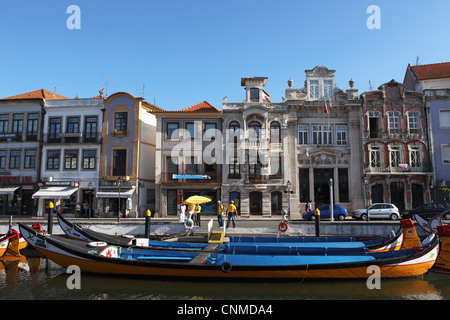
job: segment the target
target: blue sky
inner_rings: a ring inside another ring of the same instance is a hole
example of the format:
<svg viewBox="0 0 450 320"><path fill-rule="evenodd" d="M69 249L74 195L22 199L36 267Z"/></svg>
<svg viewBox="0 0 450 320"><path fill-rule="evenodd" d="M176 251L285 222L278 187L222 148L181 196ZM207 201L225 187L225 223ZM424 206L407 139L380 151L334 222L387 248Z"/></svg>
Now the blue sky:
<svg viewBox="0 0 450 320"><path fill-rule="evenodd" d="M223 96L227 96L229 101L243 101L244 95L239 78L246 76L265 76L269 78L266 89L274 102L281 101L289 78L293 79L295 88L303 87L305 76L304 70L320 65L336 70L336 83L342 90L347 88L351 77L360 93L369 90L369 79L374 89L392 79L402 82L408 63L415 64L417 56L420 64L450 62L450 23L448 16L450 1L436 0L421 1L415 0L380 1L376 0L321 0L311 1L289 0L188 0L119 0L25 0L1 0L0 5L0 98L44 88L71 98L95 96L105 86L103 76L110 78L112 87L109 92L125 91L137 96L142 96L142 89L145 84L145 99L167 110L181 109L205 100L220 108ZM65 22L71 15L65 12L70 5L78 5L81 11L81 30L69 30ZM366 12L369 5L378 5L381 11L381 30L369 30L365 22L371 15Z"/></svg>

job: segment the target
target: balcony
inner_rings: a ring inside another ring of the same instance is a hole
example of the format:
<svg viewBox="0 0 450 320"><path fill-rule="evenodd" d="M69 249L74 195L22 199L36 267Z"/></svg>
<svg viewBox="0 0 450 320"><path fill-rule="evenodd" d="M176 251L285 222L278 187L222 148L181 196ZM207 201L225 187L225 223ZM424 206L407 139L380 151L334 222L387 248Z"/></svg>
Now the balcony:
<svg viewBox="0 0 450 320"><path fill-rule="evenodd" d="M267 176L265 175L249 175L246 180L246 183L255 184L266 184L267 182Z"/></svg>
<svg viewBox="0 0 450 320"><path fill-rule="evenodd" d="M167 184L194 183L208 184L221 183L222 181L222 174L217 172L211 173L212 172L193 174L187 174L175 173L161 172L161 183Z"/></svg>
<svg viewBox="0 0 450 320"><path fill-rule="evenodd" d="M97 144L101 143L102 139L101 132L89 132L85 133L81 132L77 132L75 133L54 133L52 134L48 133L44 134L44 143L49 143L72 144L76 144L93 143Z"/></svg>
<svg viewBox="0 0 450 320"><path fill-rule="evenodd" d="M388 166L381 164L380 165L375 167L371 166L365 166L363 170L365 174L430 174L432 171L430 166L428 165L416 166L412 167L408 165L400 167L398 166L394 167Z"/></svg>

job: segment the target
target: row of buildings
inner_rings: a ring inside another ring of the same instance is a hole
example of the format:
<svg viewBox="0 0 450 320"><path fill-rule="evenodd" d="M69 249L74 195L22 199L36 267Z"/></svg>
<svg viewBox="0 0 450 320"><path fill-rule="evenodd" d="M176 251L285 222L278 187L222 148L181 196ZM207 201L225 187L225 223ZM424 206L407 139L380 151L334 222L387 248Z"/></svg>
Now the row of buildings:
<svg viewBox="0 0 450 320"><path fill-rule="evenodd" d="M43 90L0 99L0 214L44 216L49 201L54 201L58 211L74 215L77 203L86 203L90 212L106 217L117 217L119 211L133 217L143 215L147 209L160 216L176 216L179 203L191 195L205 195L212 199L211 203L203 205L202 213L215 215L217 199L227 203L234 200L242 216L275 216L287 209L295 219L304 211L305 204L310 201L316 206L330 202L330 178L332 182L333 200L350 211L374 202L392 202L403 211L431 201L449 201L446 187L450 181L450 63L407 67L403 84L393 80L372 91L360 94L350 79L348 89L339 89L335 82L335 71L322 66L307 70L303 88L295 89L293 80L289 80L282 101L273 103L265 89L268 77L245 77L240 80L245 93L243 102L231 102L224 97L221 111L206 101L177 111L167 111L123 91L104 98L103 94L89 99L71 99Z"/></svg>

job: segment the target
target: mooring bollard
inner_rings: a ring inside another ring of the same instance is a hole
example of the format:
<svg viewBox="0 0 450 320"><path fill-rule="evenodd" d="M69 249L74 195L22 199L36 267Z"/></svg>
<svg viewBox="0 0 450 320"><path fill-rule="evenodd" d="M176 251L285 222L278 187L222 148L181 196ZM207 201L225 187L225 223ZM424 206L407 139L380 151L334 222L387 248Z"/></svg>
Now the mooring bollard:
<svg viewBox="0 0 450 320"><path fill-rule="evenodd" d="M50 202L49 204L49 208L48 221L47 232L48 234L52 234L53 220L53 212L54 206L53 202Z"/></svg>
<svg viewBox="0 0 450 320"><path fill-rule="evenodd" d="M151 216L151 212L149 209L146 211L145 228L145 238L149 238L150 236L150 228Z"/></svg>
<svg viewBox="0 0 450 320"><path fill-rule="evenodd" d="M314 213L315 221L315 227L316 237L320 237L320 210L317 208L316 208Z"/></svg>

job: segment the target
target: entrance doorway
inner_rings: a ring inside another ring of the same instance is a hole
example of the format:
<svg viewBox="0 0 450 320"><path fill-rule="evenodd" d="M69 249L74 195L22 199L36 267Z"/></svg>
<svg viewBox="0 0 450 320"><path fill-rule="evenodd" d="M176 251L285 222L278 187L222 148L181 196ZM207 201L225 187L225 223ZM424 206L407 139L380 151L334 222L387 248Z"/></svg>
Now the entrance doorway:
<svg viewBox="0 0 450 320"><path fill-rule="evenodd" d="M390 184L390 188L391 202L392 204L396 205L400 212L401 214L405 211L404 190L404 183L402 182L394 182Z"/></svg>
<svg viewBox="0 0 450 320"><path fill-rule="evenodd" d="M250 200L250 215L262 215L262 193L260 192L252 192L249 194Z"/></svg>
<svg viewBox="0 0 450 320"><path fill-rule="evenodd" d="M330 197L329 180L333 178L333 169L314 169L314 196L315 206L318 207L323 204L330 204Z"/></svg>
<svg viewBox="0 0 450 320"><path fill-rule="evenodd" d="M377 203L383 203L384 201L384 196L383 185L381 184L376 184L371 187L371 198L372 204Z"/></svg>
<svg viewBox="0 0 450 320"><path fill-rule="evenodd" d="M423 197L424 199L424 190L422 185L418 184L412 184L411 188L412 190L412 208L415 208L420 206L424 204Z"/></svg>

